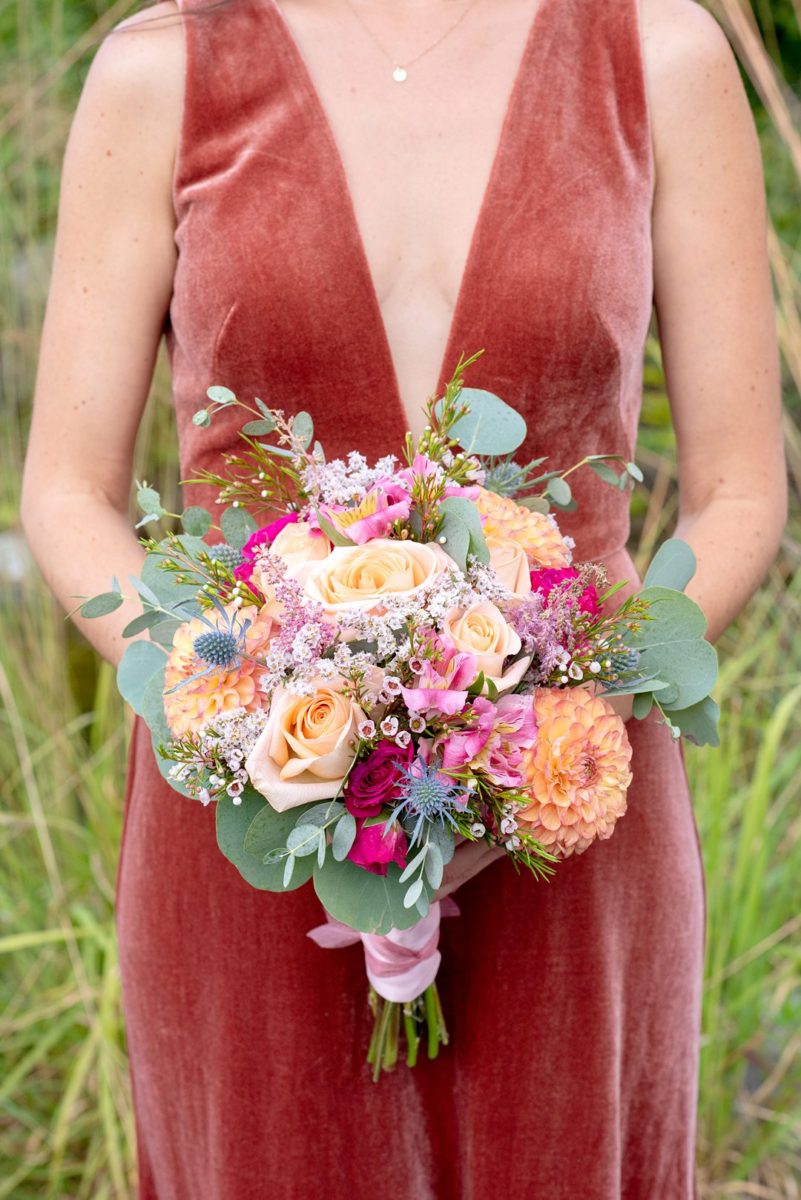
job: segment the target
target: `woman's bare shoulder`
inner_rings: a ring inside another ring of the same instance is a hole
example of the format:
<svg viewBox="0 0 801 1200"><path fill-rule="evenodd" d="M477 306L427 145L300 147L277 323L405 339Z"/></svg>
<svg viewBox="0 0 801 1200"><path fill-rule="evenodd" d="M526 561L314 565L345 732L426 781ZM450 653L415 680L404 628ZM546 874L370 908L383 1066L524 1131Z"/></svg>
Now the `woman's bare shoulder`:
<svg viewBox="0 0 801 1200"><path fill-rule="evenodd" d="M749 136L750 116L746 94L732 45L723 27L712 13L696 0L640 0L643 59L654 143L657 161L693 149L714 130L726 137Z"/></svg>
<svg viewBox="0 0 801 1200"><path fill-rule="evenodd" d="M183 18L174 0L163 0L128 17L113 26L101 43L89 67L73 122L73 137L91 143L114 142L106 148L112 152L138 154L147 144L149 164L167 174L171 172L178 140L183 100L185 61Z"/></svg>

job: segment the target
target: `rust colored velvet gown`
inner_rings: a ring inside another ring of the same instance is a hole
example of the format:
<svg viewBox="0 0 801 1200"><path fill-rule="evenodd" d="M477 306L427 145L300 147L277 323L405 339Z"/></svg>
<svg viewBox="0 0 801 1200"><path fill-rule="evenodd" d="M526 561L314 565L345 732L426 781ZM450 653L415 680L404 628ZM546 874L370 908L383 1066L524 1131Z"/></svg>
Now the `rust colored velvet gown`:
<svg viewBox="0 0 801 1200"><path fill-rule="evenodd" d="M453 1042L438 1058L372 1083L364 1059L370 1031L361 948L325 952L304 935L322 916L311 886L279 896L253 890L216 848L213 810L173 793L159 776L140 722L134 730L117 895L122 979L137 1123L142 1200L685 1200L692 1196L704 911L703 870L681 752L656 720L628 725L635 753L628 811L611 839L564 863L551 883L539 884L498 861L459 890L461 917L443 923L440 985ZM179 255L167 333L184 475L213 464L235 443L236 416L199 431L190 420L212 382L291 411L310 410L329 456L358 447L372 459L399 447L405 424L389 347L336 144L292 34L274 0L235 0L230 6L186 21L187 73L182 133L174 182ZM463 277L440 374L441 387L462 350L487 349L469 373L470 385L492 389L526 415L530 455L548 453L566 465L593 451L633 454L641 393L643 348L652 306L651 210L654 174L636 0L542 0L528 33ZM615 577L630 577L627 498L590 477L577 484L579 510L564 521L582 559L604 559ZM186 502L209 500L198 487Z"/></svg>

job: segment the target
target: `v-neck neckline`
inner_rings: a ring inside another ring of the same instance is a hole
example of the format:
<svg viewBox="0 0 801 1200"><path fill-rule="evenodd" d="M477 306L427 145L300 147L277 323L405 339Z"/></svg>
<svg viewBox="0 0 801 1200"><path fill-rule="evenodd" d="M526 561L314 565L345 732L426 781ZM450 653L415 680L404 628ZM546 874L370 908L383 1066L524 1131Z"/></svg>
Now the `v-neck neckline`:
<svg viewBox="0 0 801 1200"><path fill-rule="evenodd" d="M402 432L409 427L398 375L371 265L368 256L342 154L334 133L333 126L298 41L277 0L266 0L267 6L283 36L300 81L327 144L357 258L354 269L361 273L371 309L369 316L384 363L383 375L389 382L393 403ZM540 41L539 35L544 13L555 0L539 0L532 16L504 108L499 132L486 181L474 220L437 376L430 393L420 399L421 408L429 394L438 393L456 365L455 349L472 279L478 268L478 254L493 197L498 188L503 159L527 74Z"/></svg>

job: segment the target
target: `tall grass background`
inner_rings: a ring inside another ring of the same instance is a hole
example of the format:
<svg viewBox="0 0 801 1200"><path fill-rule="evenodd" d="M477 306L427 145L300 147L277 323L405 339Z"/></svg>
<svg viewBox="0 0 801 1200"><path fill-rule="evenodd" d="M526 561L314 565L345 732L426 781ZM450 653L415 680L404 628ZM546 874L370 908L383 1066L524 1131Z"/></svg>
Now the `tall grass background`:
<svg viewBox="0 0 801 1200"><path fill-rule="evenodd" d="M25 557L17 516L18 488L51 254L61 158L72 112L97 38L136 6L127 0L0 0L0 402L0 1197L127 1197L134 1191L135 1153L113 918L129 717L117 695L112 674L63 619ZM793 88L801 73L801 2L791 0L719 0L709 5L736 49L761 139L770 214L769 240L782 359L792 511L780 554L765 584L721 643L722 749L686 750L705 860L708 920L698 1150L700 1195L801 1199L801 502L801 318L799 312L801 245L799 102ZM647 480L634 496L633 551L641 567L671 527L676 511L674 451L655 324L646 347L644 404L639 455ZM161 357L139 441L137 470L174 498L177 484L168 374Z"/></svg>

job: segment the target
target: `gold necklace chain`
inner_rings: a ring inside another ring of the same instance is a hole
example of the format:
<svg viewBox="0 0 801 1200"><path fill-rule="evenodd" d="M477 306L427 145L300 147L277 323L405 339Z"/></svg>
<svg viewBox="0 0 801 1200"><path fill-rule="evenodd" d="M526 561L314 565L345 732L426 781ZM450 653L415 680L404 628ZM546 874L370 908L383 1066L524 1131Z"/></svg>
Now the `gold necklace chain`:
<svg viewBox="0 0 801 1200"><path fill-rule="evenodd" d="M472 0L455 21L433 42L411 58L406 60L403 65L398 60L374 34L354 5L350 0L344 1L365 32L375 45L393 66L392 77L395 82L400 83L405 82L408 76L408 69L442 43L457 27L461 23L479 0Z"/></svg>

